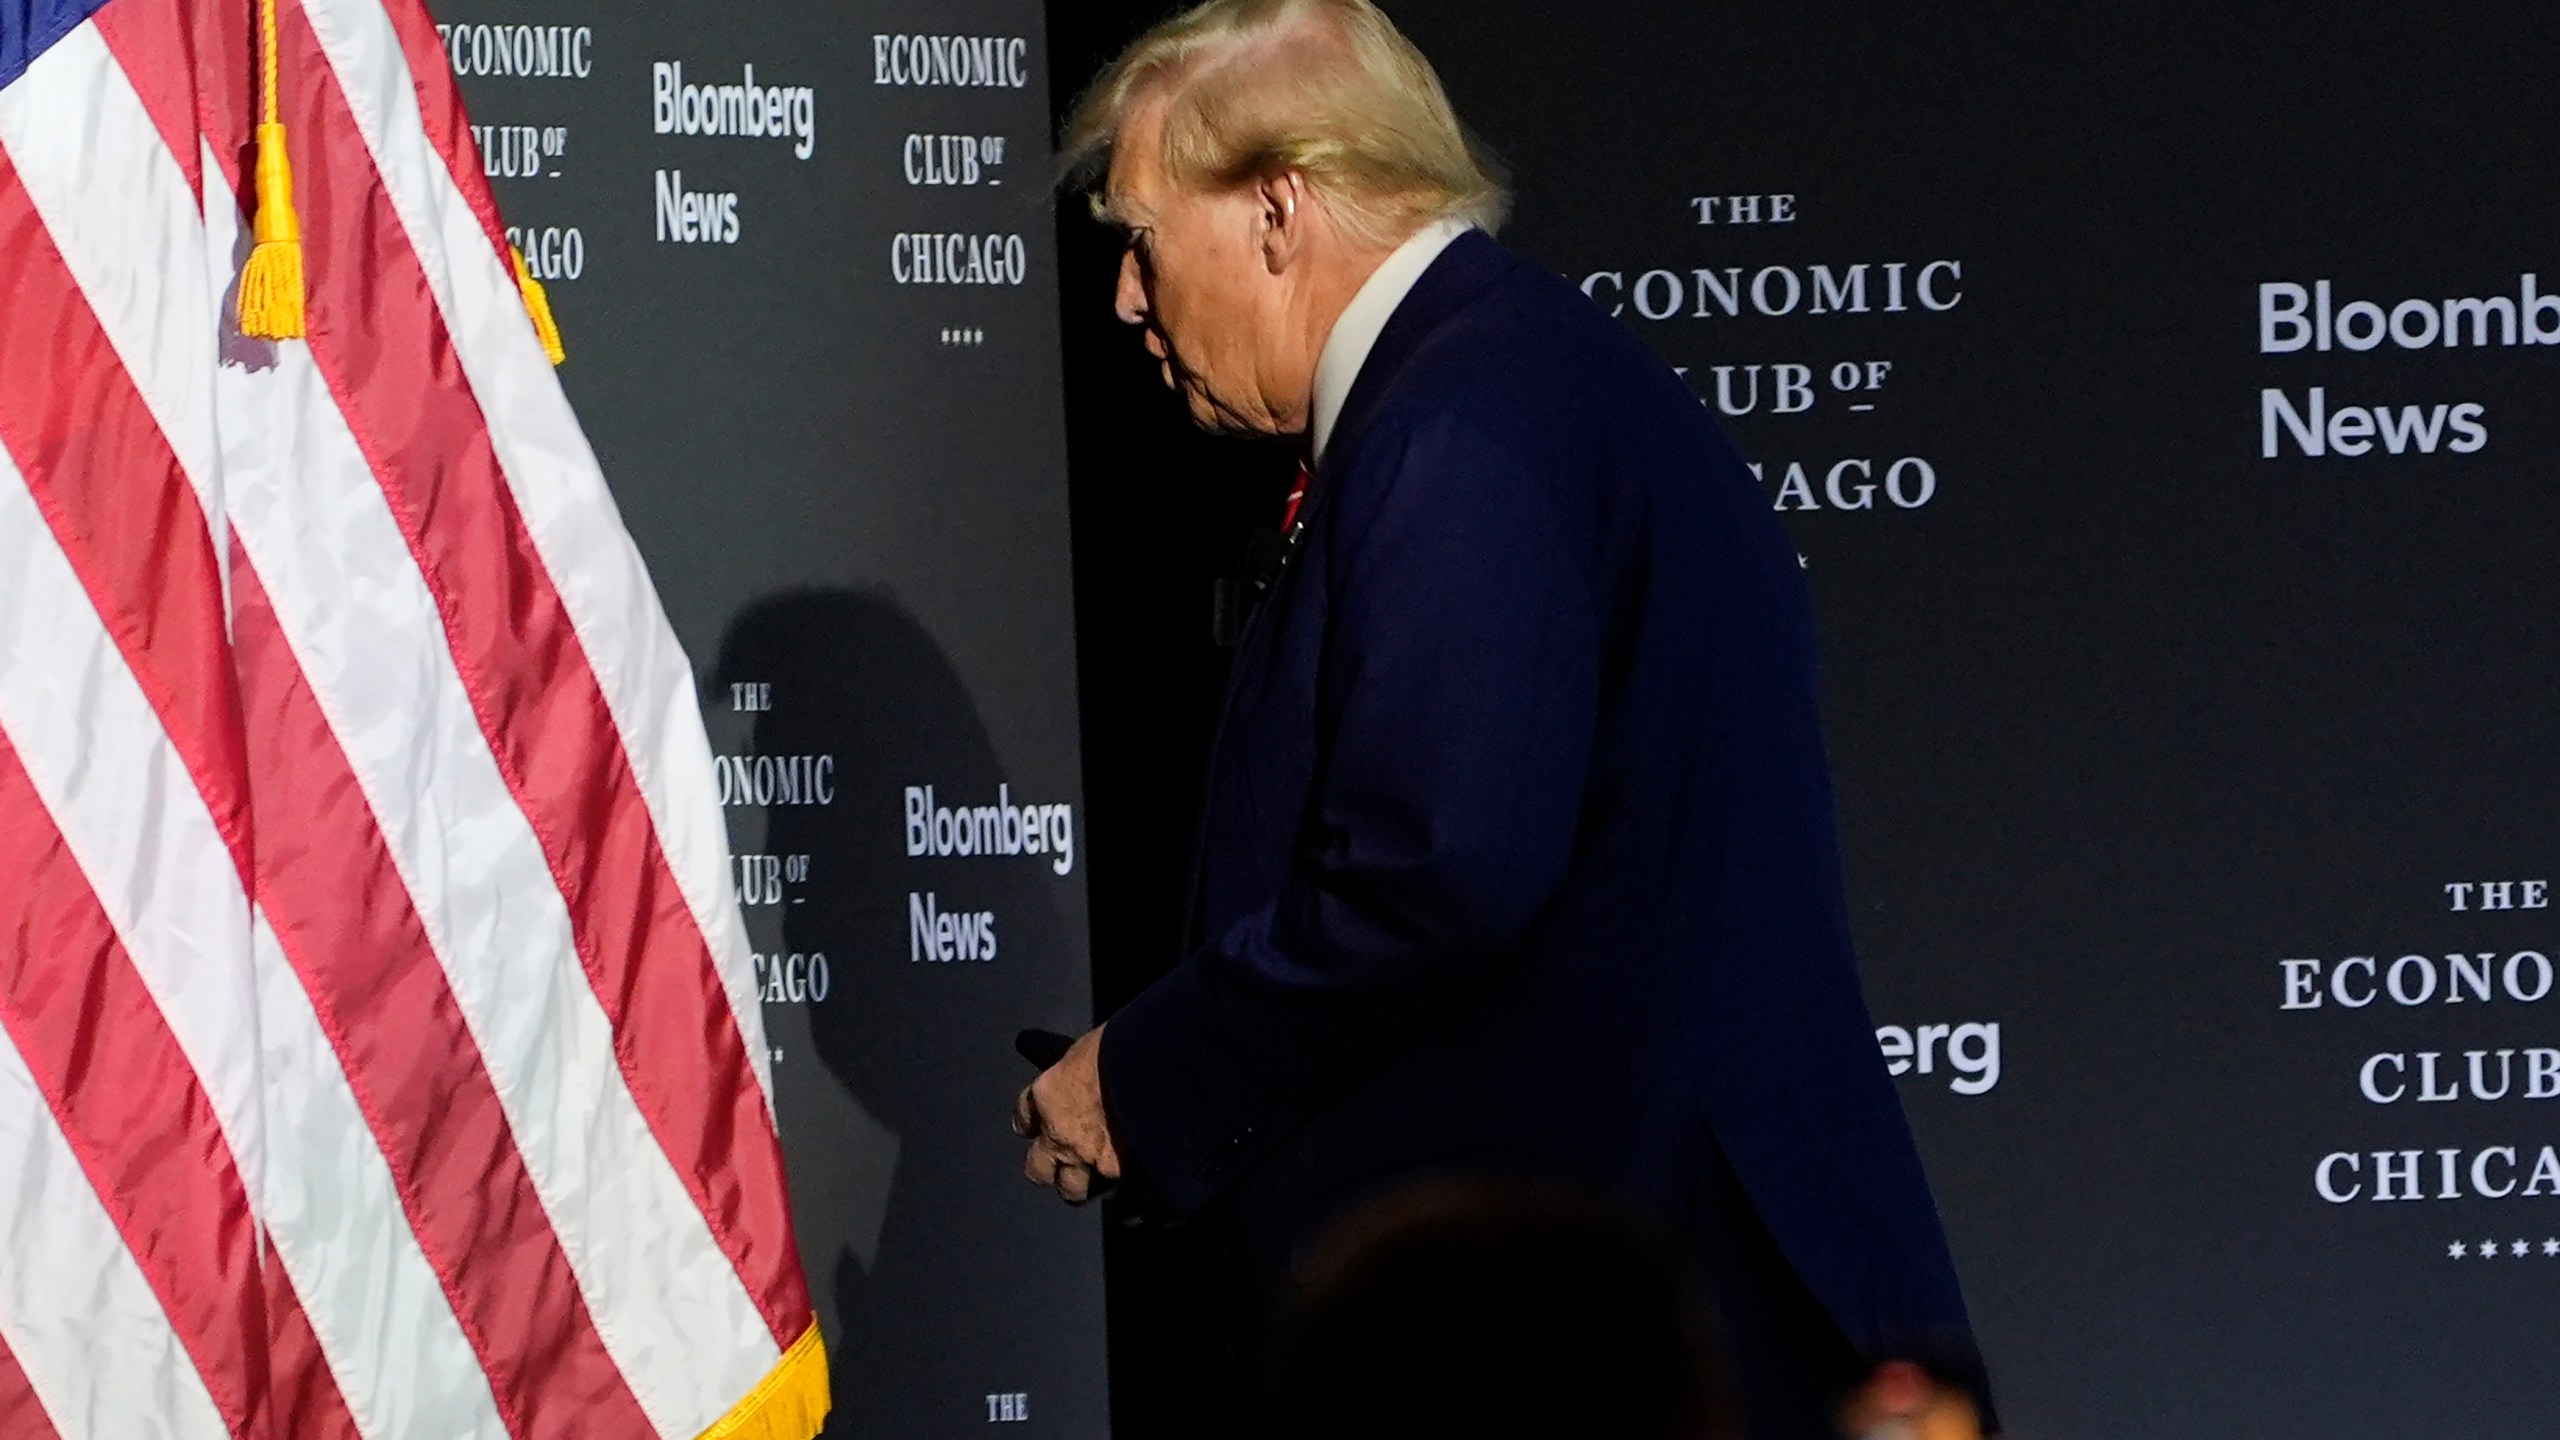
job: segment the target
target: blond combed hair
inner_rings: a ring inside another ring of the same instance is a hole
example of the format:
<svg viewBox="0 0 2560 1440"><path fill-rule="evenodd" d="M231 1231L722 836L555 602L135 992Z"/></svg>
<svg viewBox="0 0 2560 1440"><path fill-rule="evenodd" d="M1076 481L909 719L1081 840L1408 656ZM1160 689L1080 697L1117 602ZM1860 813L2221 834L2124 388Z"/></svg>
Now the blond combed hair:
<svg viewBox="0 0 2560 1440"><path fill-rule="evenodd" d="M1509 198L1496 161L1464 130L1429 62L1370 0L1206 0L1165 20L1135 41L1088 87L1068 125L1061 150L1065 181L1090 190L1097 215L1111 219L1101 187L1116 138L1134 108L1161 95L1166 101L1161 157L1168 179L1195 192L1223 189L1293 170L1301 172L1347 232L1374 245L1390 245L1431 221L1454 218L1494 231L1507 213Z"/></svg>

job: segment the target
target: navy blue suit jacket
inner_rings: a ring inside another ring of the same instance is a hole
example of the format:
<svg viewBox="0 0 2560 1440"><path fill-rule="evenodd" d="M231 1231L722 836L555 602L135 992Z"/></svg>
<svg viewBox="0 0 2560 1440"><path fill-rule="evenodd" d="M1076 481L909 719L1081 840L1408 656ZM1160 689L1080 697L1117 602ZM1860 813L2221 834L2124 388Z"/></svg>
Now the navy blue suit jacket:
<svg viewBox="0 0 2560 1440"><path fill-rule="evenodd" d="M1912 1138L1878 1052L1856 973L1817 698L1815 628L1796 553L1750 473L1683 381L1569 285L1476 232L1446 248L1392 316L1357 378L1307 500L1305 539L1242 640L1208 778L1189 955L1108 1023L1100 1055L1106 1110L1121 1156L1180 1214L1227 1197L1252 1247L1274 1264L1345 1207L1402 1179L1449 1173L1513 1173L1605 1189L1684 1230L1711 1267L1745 1389L1818 1389L1807 1346L1975 1366L1959 1289ZM1759 1435L1799 1430L1766 1393L1751 1400ZM1798 1419L1819 1425L1822 1399L1805 1394Z"/></svg>

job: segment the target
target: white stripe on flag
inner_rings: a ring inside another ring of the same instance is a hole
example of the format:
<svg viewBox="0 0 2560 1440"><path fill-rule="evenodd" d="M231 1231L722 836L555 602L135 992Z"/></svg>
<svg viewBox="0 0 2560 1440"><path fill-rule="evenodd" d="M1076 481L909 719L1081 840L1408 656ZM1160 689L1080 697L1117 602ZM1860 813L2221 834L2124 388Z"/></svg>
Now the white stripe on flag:
<svg viewBox="0 0 2560 1440"><path fill-rule="evenodd" d="M226 1426L200 1375L61 1132L22 1056L0 1035L0 1178L0 1339L13 1355L63 1440L226 1440Z"/></svg>
<svg viewBox="0 0 2560 1440"><path fill-rule="evenodd" d="M743 921L732 896L723 816L710 769L700 762L709 751L692 672L564 393L524 314L516 282L501 262L427 134L398 37L378 0L306 0L305 6L436 297L516 502L605 698L674 877L710 949L771 1114L770 1059Z"/></svg>
<svg viewBox="0 0 2560 1440"><path fill-rule="evenodd" d="M224 367L219 380L229 495L234 532L269 595L286 638L361 787L498 1093L518 1147L609 1354L662 1435L691 1438L750 1390L773 1361L771 1335L622 1081L607 1019L575 950L569 917L537 839L497 768L448 647L439 613L369 465L303 349L280 346L272 369ZM332 1311L313 1297L315 1326Z"/></svg>

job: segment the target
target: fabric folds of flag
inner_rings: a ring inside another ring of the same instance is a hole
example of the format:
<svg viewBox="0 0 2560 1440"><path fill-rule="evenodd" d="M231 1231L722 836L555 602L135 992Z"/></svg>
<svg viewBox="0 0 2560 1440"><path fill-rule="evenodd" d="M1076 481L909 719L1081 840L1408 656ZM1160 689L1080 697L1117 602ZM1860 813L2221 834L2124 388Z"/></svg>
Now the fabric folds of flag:
<svg viewBox="0 0 2560 1440"><path fill-rule="evenodd" d="M789 1224L762 1029L690 670L551 368L557 345L505 241L429 17L411 0L0 0L0 1435L95 1440L213 1437L637 1437L807 1440L826 1413L827 1371ZM239 325L244 262L290 229L299 266L260 267L258 340ZM290 162L290 214L261 214L260 142Z"/></svg>

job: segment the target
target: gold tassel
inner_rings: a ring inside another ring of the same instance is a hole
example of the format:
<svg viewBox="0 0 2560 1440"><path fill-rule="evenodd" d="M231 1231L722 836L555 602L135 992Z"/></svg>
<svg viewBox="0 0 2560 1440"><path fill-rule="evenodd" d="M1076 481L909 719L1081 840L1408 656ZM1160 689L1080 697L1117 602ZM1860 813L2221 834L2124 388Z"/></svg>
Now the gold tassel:
<svg viewBox="0 0 2560 1440"><path fill-rule="evenodd" d="M255 179L257 203L253 226L254 246L240 276L238 322L243 335L266 339L291 339L305 336L305 286L301 235L291 196L291 171L285 148L285 127L278 122L259 125Z"/></svg>
<svg viewBox="0 0 2560 1440"><path fill-rule="evenodd" d="M827 1360L820 1333L813 1322L751 1393L702 1433L697 1440L813 1440L831 1408Z"/></svg>
<svg viewBox="0 0 2560 1440"><path fill-rule="evenodd" d="M547 358L556 367L565 362L565 348L544 287L530 272L521 250L511 247L514 269L525 306Z"/></svg>
<svg viewBox="0 0 2560 1440"><path fill-rule="evenodd" d="M264 339L294 339L306 335L304 260L299 225L292 203L292 177L280 109L275 0L261 0L262 120L256 132L254 243L239 280L238 321L242 335Z"/></svg>

